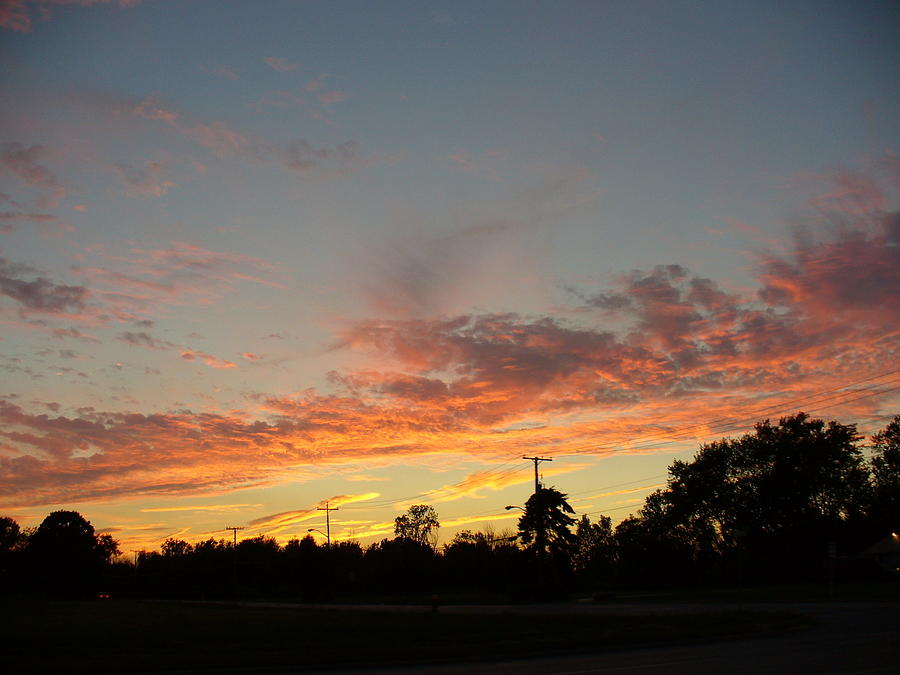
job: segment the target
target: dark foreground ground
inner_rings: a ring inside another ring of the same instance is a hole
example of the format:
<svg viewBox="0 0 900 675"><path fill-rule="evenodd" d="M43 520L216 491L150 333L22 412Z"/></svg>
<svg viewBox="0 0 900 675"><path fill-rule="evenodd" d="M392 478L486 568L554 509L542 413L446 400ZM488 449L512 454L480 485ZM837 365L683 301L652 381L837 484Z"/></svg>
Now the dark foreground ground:
<svg viewBox="0 0 900 675"><path fill-rule="evenodd" d="M370 669L370 673L413 673L480 674L504 672L526 675L549 673L573 675L593 673L688 674L746 674L771 673L816 674L822 673L867 674L900 672L900 606L884 603L852 602L848 603L755 604L747 608L761 615L776 608L789 611L812 622L806 629L755 634L751 636L695 641L640 643L514 659L499 659L461 664L445 663L422 664L412 667L387 667ZM640 612L652 612L653 617L668 616L674 621L681 621L685 610L701 613L709 611L711 607L698 605L688 609L683 604L655 605L591 607L582 611L643 616ZM338 672L360 672L348 669Z"/></svg>
<svg viewBox="0 0 900 675"><path fill-rule="evenodd" d="M734 672L897 672L900 662L900 604L893 602L741 602L666 602L642 600L525 605L442 605L437 612L425 605L343 605L338 607L287 606L273 603L211 604L125 601L112 599L83 602L20 601L3 604L4 665L15 673L63 673L208 672L212 673L353 672L585 673L600 672L693 673Z"/></svg>

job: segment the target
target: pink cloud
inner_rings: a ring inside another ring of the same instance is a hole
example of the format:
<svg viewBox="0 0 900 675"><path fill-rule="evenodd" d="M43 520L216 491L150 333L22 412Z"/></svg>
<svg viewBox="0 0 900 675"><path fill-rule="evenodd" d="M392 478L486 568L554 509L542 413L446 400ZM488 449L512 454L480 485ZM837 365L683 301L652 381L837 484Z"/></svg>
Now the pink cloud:
<svg viewBox="0 0 900 675"><path fill-rule="evenodd" d="M318 94L317 99L324 105L330 105L347 100L350 96L346 92L338 91L329 91Z"/></svg>
<svg viewBox="0 0 900 675"><path fill-rule="evenodd" d="M280 72L289 72L297 69L299 65L291 62L286 58L274 56L270 56L263 59L268 66L273 69Z"/></svg>
<svg viewBox="0 0 900 675"><path fill-rule="evenodd" d="M237 368L236 364L230 361L224 360L203 352L190 349L183 349L181 355L181 359L192 361L199 360L209 367L219 369L226 369Z"/></svg>
<svg viewBox="0 0 900 675"><path fill-rule="evenodd" d="M154 99L149 98L135 105L126 106L126 110L138 117L152 121L160 121L185 137L221 158L241 156L257 161L272 161L300 174L315 173L328 176L345 175L356 170L378 164L396 162L397 158L393 156L366 152L360 144L354 141L348 141L329 146L317 146L306 139L297 139L282 143L273 143L264 139L255 138L231 129L224 121L189 121L176 112L162 108Z"/></svg>
<svg viewBox="0 0 900 675"><path fill-rule="evenodd" d="M115 315L127 318L136 311L144 312L157 305L207 303L216 302L242 280L284 289L283 284L268 278L281 273L274 265L256 257L224 251L215 251L187 242L172 242L168 247L156 249L133 248L125 255L100 254L102 264L75 266L72 271L94 289L96 297Z"/></svg>
<svg viewBox="0 0 900 675"><path fill-rule="evenodd" d="M50 6L72 5L85 7L93 5L114 3L123 8L137 6L141 0L0 0L0 27L20 32L30 32L33 26L31 16L32 7L38 9L43 19L48 19L51 15Z"/></svg>
<svg viewBox="0 0 900 675"><path fill-rule="evenodd" d="M139 165L119 164L114 165L113 169L126 188L126 192L131 196L148 197L162 197L176 184L169 179L170 169L168 162L160 161L146 161Z"/></svg>
<svg viewBox="0 0 900 675"><path fill-rule="evenodd" d="M66 194L66 190L59 182L56 177L43 163L51 153L45 146L39 145L25 146L19 143L9 142L0 145L0 174L11 174L19 178L23 183L38 190L42 193L35 201L35 205L39 208L55 208Z"/></svg>

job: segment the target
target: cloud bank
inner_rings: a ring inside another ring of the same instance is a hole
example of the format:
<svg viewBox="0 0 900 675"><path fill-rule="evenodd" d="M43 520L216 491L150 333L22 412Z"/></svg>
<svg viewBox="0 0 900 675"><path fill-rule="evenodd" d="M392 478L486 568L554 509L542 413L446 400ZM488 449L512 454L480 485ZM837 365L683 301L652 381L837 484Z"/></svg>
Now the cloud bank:
<svg viewBox="0 0 900 675"><path fill-rule="evenodd" d="M762 253L757 260L758 289L741 297L675 263L623 275L613 287L595 291L570 288L581 321L503 314L472 314L430 319L363 320L346 328L334 348L368 354L379 367L331 373L332 393L309 390L297 395L256 394L263 415L255 418L239 413L112 413L83 408L69 415L34 413L11 401L0 402L0 492L7 503L23 505L135 495L201 493L300 477L324 467L369 460L387 463L450 453L488 461L537 450L550 453L590 451L598 438L624 451L644 439L705 420L733 417L736 411L804 396L869 376L881 376L900 354L900 244L897 213L867 217L865 227L840 228L821 242L799 236L789 254ZM248 263L240 256L224 256L186 245L136 253L136 259L156 270L153 293L206 278L227 279L229 266ZM0 289L25 308L46 313L78 311L90 296L84 287L62 286L4 260ZM446 486L435 495L446 500L518 479L474 475L466 485ZM119 333L127 344L151 350L175 347L142 329ZM228 369L235 363L184 347L181 357ZM870 395L844 407L849 414L868 414L878 409L879 399ZM135 275L118 279L122 288L145 288ZM106 272L92 269L86 276L101 280Z"/></svg>

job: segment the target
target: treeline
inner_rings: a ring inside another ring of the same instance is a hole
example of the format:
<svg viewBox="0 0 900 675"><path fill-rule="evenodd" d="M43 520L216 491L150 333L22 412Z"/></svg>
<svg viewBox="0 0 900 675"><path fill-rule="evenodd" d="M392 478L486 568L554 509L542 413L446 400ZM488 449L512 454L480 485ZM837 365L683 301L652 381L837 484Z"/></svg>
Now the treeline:
<svg viewBox="0 0 900 675"><path fill-rule="evenodd" d="M854 426L812 419L802 413L773 422L759 422L753 433L704 445L691 462L676 461L670 466L667 486L649 495L640 511L613 528L610 517L576 519L564 493L544 486L527 501L516 532L460 532L447 544L437 547L438 514L429 505L416 505L395 520L395 536L364 547L350 540L321 546L310 535L283 545L265 535L233 542L213 538L193 544L177 539L167 539L158 552L142 553L132 562L114 562L119 548L109 535L98 535L77 512L53 512L37 529L21 532L13 519L0 518L0 572L5 592L81 593L103 591L120 595L199 598L264 597L320 601L341 598L377 599L434 594L524 600L622 588L728 586L885 577L892 573L859 553L878 540L900 530L900 415L866 444Z"/></svg>

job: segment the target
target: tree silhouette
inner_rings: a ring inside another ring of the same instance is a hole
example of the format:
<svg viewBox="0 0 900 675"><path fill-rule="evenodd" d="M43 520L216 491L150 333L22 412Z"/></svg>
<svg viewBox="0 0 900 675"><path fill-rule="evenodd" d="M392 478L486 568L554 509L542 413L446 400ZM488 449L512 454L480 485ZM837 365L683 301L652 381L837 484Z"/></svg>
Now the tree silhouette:
<svg viewBox="0 0 900 675"><path fill-rule="evenodd" d="M167 538L161 546L162 555L167 558L182 558L190 555L193 551L193 547L188 541L172 538Z"/></svg>
<svg viewBox="0 0 900 675"><path fill-rule="evenodd" d="M21 533L19 524L13 519L9 517L4 516L0 518L0 552L5 553L11 552L21 541Z"/></svg>
<svg viewBox="0 0 900 675"><path fill-rule="evenodd" d="M31 571L37 583L47 591L68 593L92 591L91 587L97 583L103 566L118 552L117 542L108 535L96 536L93 526L79 513L72 511L56 511L46 517L28 541L27 552L32 566Z"/></svg>
<svg viewBox="0 0 900 675"><path fill-rule="evenodd" d="M569 559L575 547L575 537L570 529L576 520L569 515L575 513L566 499L567 495L552 487L540 489L529 498L525 506L525 511L518 521L519 538L528 549L543 555L542 544L551 557Z"/></svg>
<svg viewBox="0 0 900 675"><path fill-rule="evenodd" d="M418 543L427 545L432 548L436 547L438 531L440 526L436 512L432 506L420 504L410 506L405 514L395 518L394 532L396 537L409 539Z"/></svg>
<svg viewBox="0 0 900 675"><path fill-rule="evenodd" d="M884 531L897 532L900 528L900 415L897 415L884 429L872 437L872 456L871 460L874 492L873 515L876 527Z"/></svg>
<svg viewBox="0 0 900 675"><path fill-rule="evenodd" d="M13 519L5 516L0 518L0 594L4 595L12 591L15 587L19 573L18 564L20 558L18 548L23 539L19 524Z"/></svg>
<svg viewBox="0 0 900 675"><path fill-rule="evenodd" d="M868 472L857 444L859 437L854 426L812 419L802 412L773 424L768 420L755 424L755 432L736 439L726 439L704 445L691 462L677 461L670 466L668 487L649 496L641 512L645 531L667 540L671 544L688 544L696 569L704 574L703 566L714 565L722 556L735 558L745 546L757 554L755 568L779 575L793 571L794 575L808 576L824 555L827 542L842 538L851 528L847 524L860 521L868 499Z"/></svg>
<svg viewBox="0 0 900 675"><path fill-rule="evenodd" d="M593 587L609 587L613 584L615 557L615 540L612 528L612 522L610 517L601 515L596 523L591 523L587 515L583 515L577 525L575 535L575 546L572 560L575 571L583 581Z"/></svg>

